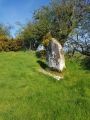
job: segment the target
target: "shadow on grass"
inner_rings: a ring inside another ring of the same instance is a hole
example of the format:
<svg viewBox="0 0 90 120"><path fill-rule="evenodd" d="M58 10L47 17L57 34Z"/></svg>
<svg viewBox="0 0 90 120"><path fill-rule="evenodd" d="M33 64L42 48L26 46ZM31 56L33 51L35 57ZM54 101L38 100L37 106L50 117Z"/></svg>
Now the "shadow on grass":
<svg viewBox="0 0 90 120"><path fill-rule="evenodd" d="M90 57L88 57L86 58L81 61L81 65L84 70L90 70Z"/></svg>
<svg viewBox="0 0 90 120"><path fill-rule="evenodd" d="M48 68L47 67L47 65L43 62L40 60L38 60L37 63L44 69Z"/></svg>

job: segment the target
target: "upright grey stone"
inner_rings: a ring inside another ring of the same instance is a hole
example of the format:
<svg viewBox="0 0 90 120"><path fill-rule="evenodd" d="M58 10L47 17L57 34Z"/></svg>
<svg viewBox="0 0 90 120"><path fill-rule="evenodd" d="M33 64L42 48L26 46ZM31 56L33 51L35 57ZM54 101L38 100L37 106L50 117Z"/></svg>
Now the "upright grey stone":
<svg viewBox="0 0 90 120"><path fill-rule="evenodd" d="M43 44L40 44L37 49L37 51L41 51L46 50Z"/></svg>
<svg viewBox="0 0 90 120"><path fill-rule="evenodd" d="M48 47L46 56L46 60L48 67L53 69L55 70L62 71L65 67L66 69L65 64L65 63L63 51L61 44L54 38L52 38L50 42Z"/></svg>

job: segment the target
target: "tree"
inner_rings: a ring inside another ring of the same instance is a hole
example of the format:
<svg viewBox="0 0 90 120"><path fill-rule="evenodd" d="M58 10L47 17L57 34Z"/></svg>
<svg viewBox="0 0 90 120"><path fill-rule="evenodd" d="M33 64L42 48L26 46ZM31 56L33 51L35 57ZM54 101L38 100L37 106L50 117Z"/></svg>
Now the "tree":
<svg viewBox="0 0 90 120"><path fill-rule="evenodd" d="M27 24L23 25L19 22L17 23L21 28L18 30L17 35L18 36L22 37L24 40L24 45L26 48L31 50L32 49L36 49L37 45L37 33L36 24L32 22L28 21Z"/></svg>
<svg viewBox="0 0 90 120"><path fill-rule="evenodd" d="M51 35L54 37L56 37L61 43L63 47L64 45L64 44L66 41L68 36L72 31L73 29L77 28L79 23L83 18L83 16L87 13L86 9L85 9L87 5L86 5L84 0L83 1L79 0L75 1L77 0L71 0L73 1L69 0L68 1L66 0L58 0L54 2L51 2L50 6L43 6L34 13L34 21L37 25L38 32L39 36L39 40L41 38L42 40L42 36L44 36L49 30L51 31Z"/></svg>
<svg viewBox="0 0 90 120"><path fill-rule="evenodd" d="M90 56L90 35L84 30L77 29L74 31L74 35L70 35L68 39L67 44L68 45L70 46L68 50L70 54L71 52L73 56L75 52L76 51L80 52L80 53L85 55Z"/></svg>
<svg viewBox="0 0 90 120"><path fill-rule="evenodd" d="M82 11L84 11L83 14L83 20L82 18L78 24L78 25L77 29L74 29L70 35L69 33L69 39L68 37L69 41L68 39L68 45L69 43L72 48L70 48L71 52L73 51L77 51L81 53L82 54L89 56L90 56L90 3L87 1L86 5L83 7L82 6Z"/></svg>
<svg viewBox="0 0 90 120"><path fill-rule="evenodd" d="M36 46L43 41L43 37L50 31L52 37L53 37L59 40L62 46L64 46L64 44L67 40L67 39L71 32L79 26L81 27L84 23L84 16L86 16L88 22L89 16L89 12L90 8L88 4L87 2L86 4L86 0L56 0L53 2L51 2L49 6L43 6L39 8L40 9L34 11L33 20L32 22L28 22L25 26L25 27L21 32L21 36L22 34L26 42L29 46ZM34 47L28 47L32 49Z"/></svg>
<svg viewBox="0 0 90 120"><path fill-rule="evenodd" d="M10 25L8 26L4 26L1 22L0 25L0 36L4 36L5 35L9 37L10 35L10 30L14 27Z"/></svg>
<svg viewBox="0 0 90 120"><path fill-rule="evenodd" d="M36 23L37 35L37 40L39 40L40 42L44 39L43 38L48 32L51 28L51 25L50 20L51 22L50 14L50 10L49 6L43 6L39 9L34 11L34 17L33 15L34 21L35 25Z"/></svg>

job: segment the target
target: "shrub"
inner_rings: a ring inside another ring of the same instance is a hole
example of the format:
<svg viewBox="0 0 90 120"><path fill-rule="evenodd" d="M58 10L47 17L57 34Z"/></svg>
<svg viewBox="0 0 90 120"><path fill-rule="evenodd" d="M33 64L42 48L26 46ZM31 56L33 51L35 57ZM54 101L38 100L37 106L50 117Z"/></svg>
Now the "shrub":
<svg viewBox="0 0 90 120"><path fill-rule="evenodd" d="M19 37L14 39L14 38L9 39L5 36L0 36L0 51L17 51L21 49L22 48L23 40L23 39Z"/></svg>
<svg viewBox="0 0 90 120"><path fill-rule="evenodd" d="M46 48L46 50L52 37L49 31L43 38L42 44L43 42L43 44Z"/></svg>

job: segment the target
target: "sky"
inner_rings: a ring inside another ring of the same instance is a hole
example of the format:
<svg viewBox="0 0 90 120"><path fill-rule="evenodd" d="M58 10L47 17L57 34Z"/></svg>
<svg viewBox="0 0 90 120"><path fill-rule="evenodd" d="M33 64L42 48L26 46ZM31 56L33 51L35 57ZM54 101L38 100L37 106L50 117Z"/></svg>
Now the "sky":
<svg viewBox="0 0 90 120"><path fill-rule="evenodd" d="M4 24L6 26L12 25L14 27L11 31L12 38L13 37L15 37L15 34L18 29L20 28L18 27L20 26L16 25L17 20L18 21L22 24L26 24L26 23L29 19L31 22L34 10L38 10L37 9L41 7L39 6L45 5L49 5L50 2L52 2L52 0L0 0L0 23Z"/></svg>

